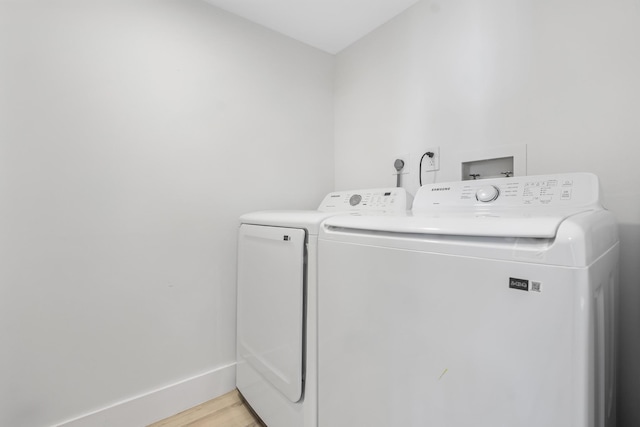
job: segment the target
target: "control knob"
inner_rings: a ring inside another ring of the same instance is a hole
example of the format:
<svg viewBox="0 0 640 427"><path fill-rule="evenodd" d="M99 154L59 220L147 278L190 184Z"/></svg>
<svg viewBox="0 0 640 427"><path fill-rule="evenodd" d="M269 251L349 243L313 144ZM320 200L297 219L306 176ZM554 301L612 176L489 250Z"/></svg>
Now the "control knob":
<svg viewBox="0 0 640 427"><path fill-rule="evenodd" d="M490 185L486 185L477 190L476 195L476 199L481 202L489 202L493 201L497 199L499 195L499 190L496 186Z"/></svg>
<svg viewBox="0 0 640 427"><path fill-rule="evenodd" d="M355 206L359 204L361 202L362 198L362 196L358 194L355 194L350 197L349 202L351 206Z"/></svg>

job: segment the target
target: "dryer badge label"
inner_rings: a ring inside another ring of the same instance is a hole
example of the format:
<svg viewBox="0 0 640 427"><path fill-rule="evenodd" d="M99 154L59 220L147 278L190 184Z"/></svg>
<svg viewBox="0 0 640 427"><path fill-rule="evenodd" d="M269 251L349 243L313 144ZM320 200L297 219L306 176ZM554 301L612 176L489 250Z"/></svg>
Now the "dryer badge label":
<svg viewBox="0 0 640 427"><path fill-rule="evenodd" d="M514 289L522 290L525 291L529 291L529 282L528 280L509 277L509 288Z"/></svg>

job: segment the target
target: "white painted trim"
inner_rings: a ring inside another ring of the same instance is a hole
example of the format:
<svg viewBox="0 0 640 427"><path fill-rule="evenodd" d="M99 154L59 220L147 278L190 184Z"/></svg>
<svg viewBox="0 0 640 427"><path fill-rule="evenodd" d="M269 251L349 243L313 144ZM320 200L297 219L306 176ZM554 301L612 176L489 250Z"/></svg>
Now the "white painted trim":
<svg viewBox="0 0 640 427"><path fill-rule="evenodd" d="M161 420L209 400L227 393L235 388L235 380L236 362L158 389L120 402L70 420L54 425L58 427L106 427L110 426L129 427L140 427Z"/></svg>

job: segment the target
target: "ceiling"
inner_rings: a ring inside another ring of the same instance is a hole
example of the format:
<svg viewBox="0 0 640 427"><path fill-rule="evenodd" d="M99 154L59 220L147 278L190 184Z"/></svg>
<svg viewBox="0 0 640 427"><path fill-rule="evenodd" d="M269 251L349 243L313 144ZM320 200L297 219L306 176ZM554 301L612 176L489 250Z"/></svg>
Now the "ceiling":
<svg viewBox="0 0 640 427"><path fill-rule="evenodd" d="M340 51L420 0L204 0L222 9L334 55Z"/></svg>

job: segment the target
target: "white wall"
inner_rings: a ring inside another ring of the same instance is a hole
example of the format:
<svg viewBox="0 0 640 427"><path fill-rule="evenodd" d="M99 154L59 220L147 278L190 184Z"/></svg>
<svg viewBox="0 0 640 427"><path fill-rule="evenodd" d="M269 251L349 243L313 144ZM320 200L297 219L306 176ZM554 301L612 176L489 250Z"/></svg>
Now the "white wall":
<svg viewBox="0 0 640 427"><path fill-rule="evenodd" d="M587 171L599 174L607 204L620 221L621 259L619 415L621 427L640 426L640 406L636 405L640 389L640 287L640 188L640 166L640 3L636 0L595 1L559 0L538 1L534 0L449 0L445 1L423 1L337 55L335 121L336 188L341 189L394 185L393 160L400 153L422 153L427 146L441 146L442 170L428 178L436 182L459 178L459 166L452 163L458 152L490 147L527 144L528 174ZM412 174L406 186L412 191L418 188L417 175Z"/></svg>
<svg viewBox="0 0 640 427"><path fill-rule="evenodd" d="M0 368L0 426L35 426L56 423L235 362L235 246L237 217L243 212L268 208L313 208L333 186L332 57L194 0L32 0L0 0Z"/></svg>

